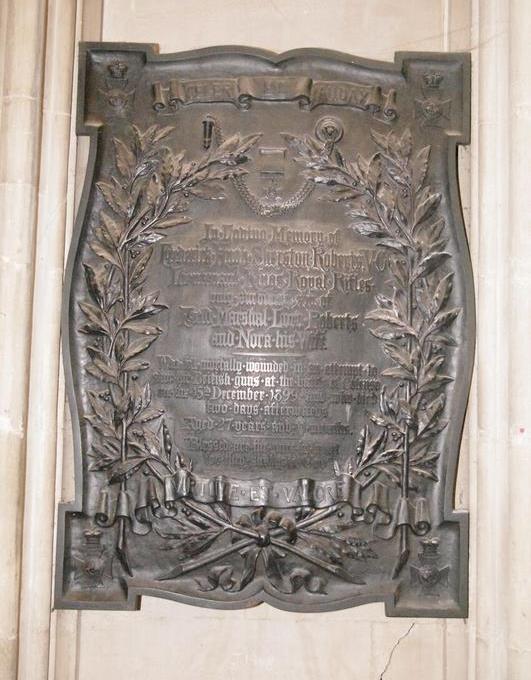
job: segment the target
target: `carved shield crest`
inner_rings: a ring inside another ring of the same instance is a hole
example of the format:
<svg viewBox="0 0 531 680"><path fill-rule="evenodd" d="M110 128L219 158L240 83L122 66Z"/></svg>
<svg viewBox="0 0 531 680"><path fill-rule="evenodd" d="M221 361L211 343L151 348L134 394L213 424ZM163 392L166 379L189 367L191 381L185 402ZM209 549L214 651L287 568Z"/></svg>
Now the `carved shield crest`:
<svg viewBox="0 0 531 680"><path fill-rule="evenodd" d="M220 48L160 57L150 45L84 44L80 58L78 133L91 137L89 168L69 261L64 311L64 356L76 442L76 502L61 507L56 599L59 607L132 608L147 593L205 606L232 608L266 602L285 609L319 612L381 599L390 615L465 616L467 604L467 515L453 510L453 490L473 357L474 313L471 270L458 193L455 145L469 142L469 57L462 54L400 53L393 64L370 62L337 53L303 50L278 56L260 51Z"/></svg>

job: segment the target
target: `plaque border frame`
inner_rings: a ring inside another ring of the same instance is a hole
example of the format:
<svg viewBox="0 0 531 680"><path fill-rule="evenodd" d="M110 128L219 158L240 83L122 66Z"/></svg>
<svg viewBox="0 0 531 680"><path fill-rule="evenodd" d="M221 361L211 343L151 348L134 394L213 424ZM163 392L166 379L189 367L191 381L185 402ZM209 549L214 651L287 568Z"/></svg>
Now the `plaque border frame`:
<svg viewBox="0 0 531 680"><path fill-rule="evenodd" d="M79 52L76 122L76 136L88 137L90 145L84 182L75 220L64 277L62 313L62 349L66 391L71 416L74 463L74 501L58 503L54 600L54 608L78 610L140 610L142 596L152 596L202 607L231 610L255 606L264 602L278 609L296 612L315 612L334 611L374 602L383 602L386 616L393 617L466 618L468 614L469 512L453 508L460 448L474 365L475 345L475 299L472 269L459 189L457 154L458 146L470 144L471 98L471 54L466 52L397 51L392 62L368 59L333 50L317 48L302 48L279 53L251 47L227 45L210 47L175 53L158 54L158 45L150 43L106 42L81 42ZM454 418L459 418L448 440L449 451L445 452L447 469L444 492L440 495L443 521L457 524L459 532L459 593L457 607L449 609L403 607L398 604L397 588L390 588L378 595L356 595L313 605L286 602L270 595L265 588L256 595L236 601L221 601L181 594L159 588L127 586L125 600L80 601L69 599L63 595L63 573L66 532L66 515L83 515L82 484L82 455L80 425L71 361L68 322L70 294L78 246L86 216L96 165L100 124L84 121L87 52L105 52L114 51L144 53L146 62L163 63L222 56L243 57L275 65L292 60L323 59L330 65L362 67L372 70L400 73L408 59L460 63L463 70L462 132L447 134L449 212L456 227L459 246L465 249L465 256L459 261L468 281L465 293L465 302L468 311L464 335L468 336L466 351L462 349L466 374L453 384L457 392Z"/></svg>

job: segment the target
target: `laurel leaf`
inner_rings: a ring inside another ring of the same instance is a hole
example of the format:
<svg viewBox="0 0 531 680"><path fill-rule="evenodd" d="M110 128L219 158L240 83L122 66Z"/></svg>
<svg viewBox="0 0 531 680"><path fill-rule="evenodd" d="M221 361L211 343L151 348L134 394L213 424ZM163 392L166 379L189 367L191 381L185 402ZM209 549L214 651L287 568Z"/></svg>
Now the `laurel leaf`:
<svg viewBox="0 0 531 680"><path fill-rule="evenodd" d="M412 375L414 371L414 367L412 362L410 353L406 350L393 343L387 342L384 345L384 352L394 361Z"/></svg>
<svg viewBox="0 0 531 680"><path fill-rule="evenodd" d="M86 302L79 302L78 304L82 311L91 323L91 324L105 333L109 333L109 325L107 320L104 314L101 309L90 303Z"/></svg>
<svg viewBox="0 0 531 680"><path fill-rule="evenodd" d="M135 417L134 422L141 423L146 423L155 420L159 418L164 414L164 410L149 407L143 410L139 415Z"/></svg>
<svg viewBox="0 0 531 680"><path fill-rule="evenodd" d="M109 483L111 484L129 479L132 475L144 465L146 461L146 457L134 457L118 463L114 466L112 475L110 478Z"/></svg>
<svg viewBox="0 0 531 680"><path fill-rule="evenodd" d="M174 126L166 126L160 128L153 133L152 138L152 144L156 144L170 134L174 130Z"/></svg>
<svg viewBox="0 0 531 680"><path fill-rule="evenodd" d="M428 218L435 210L439 204L441 199L441 194L437 193L429 194L426 199L421 202L417 207L415 211L414 220L414 224L417 225Z"/></svg>
<svg viewBox="0 0 531 680"><path fill-rule="evenodd" d="M130 281L133 286L137 284L140 280L151 258L153 251L152 247L146 247L134 260L130 272Z"/></svg>
<svg viewBox="0 0 531 680"><path fill-rule="evenodd" d="M387 368L382 371L381 375L394 378L399 380L403 380L414 381L416 377L411 373L402 368L396 367L390 367L392 368Z"/></svg>
<svg viewBox="0 0 531 680"><path fill-rule="evenodd" d="M381 326L375 329L369 329L369 331L373 336L386 341L393 340L397 340L405 338L406 334L403 332L395 330L391 330L387 327Z"/></svg>
<svg viewBox="0 0 531 680"><path fill-rule="evenodd" d="M112 455L102 447L96 444L93 444L88 455L92 460L89 466L89 471L103 471L109 469L117 460L116 456Z"/></svg>
<svg viewBox="0 0 531 680"><path fill-rule="evenodd" d="M168 214L165 218L160 220L156 222L155 226L155 230L168 229L185 224L191 223L191 217L181 214Z"/></svg>
<svg viewBox="0 0 531 680"><path fill-rule="evenodd" d="M111 428L113 424L113 415L112 408L108 404L108 403L101 400L98 395L91 391L87 391L87 395L91 406L94 412L102 422L106 424Z"/></svg>
<svg viewBox="0 0 531 680"><path fill-rule="evenodd" d="M367 221L362 221L356 222L350 225L353 230L363 236L374 238L379 238L387 236L387 232L382 230L381 224L374 222L365 220Z"/></svg>
<svg viewBox="0 0 531 680"><path fill-rule="evenodd" d="M389 144L390 132L386 135L380 133L376 131L371 129L370 133L372 138L375 142L383 151L387 152L389 149Z"/></svg>
<svg viewBox="0 0 531 680"><path fill-rule="evenodd" d="M143 320L130 320L123 324L123 329L147 335L157 336L161 334L162 330L160 327L153 324L150 324Z"/></svg>
<svg viewBox="0 0 531 680"><path fill-rule="evenodd" d="M148 361L137 359L131 359L127 361L122 365L122 370L126 372L134 372L146 370L150 367L150 363Z"/></svg>
<svg viewBox="0 0 531 680"><path fill-rule="evenodd" d="M405 333L409 335L416 336L416 331L406 323L397 317L393 311L385 309L376 309L368 312L365 316L366 319L371 320L377 320L386 322L401 329Z"/></svg>
<svg viewBox="0 0 531 680"><path fill-rule="evenodd" d="M404 262L400 259L389 259L389 268L392 274L401 288L404 289L409 286L409 277Z"/></svg>
<svg viewBox="0 0 531 680"><path fill-rule="evenodd" d="M90 248L95 254L108 262L113 265L119 268L121 267L120 263L115 254L111 249L100 242L93 240L90 244Z"/></svg>
<svg viewBox="0 0 531 680"><path fill-rule="evenodd" d="M432 391L437 390L449 383L454 381L453 377L444 375L440 375L426 381L419 385L418 390L423 393Z"/></svg>
<svg viewBox="0 0 531 680"><path fill-rule="evenodd" d="M426 256L417 264L413 270L411 278L412 282L413 282L422 277L426 277L442 264L446 259L450 257L450 253L446 252L433 252Z"/></svg>
<svg viewBox="0 0 531 680"><path fill-rule="evenodd" d="M431 428L434 424L435 426L445 406L445 394L440 394L427 406L425 410L419 413L418 434L420 435Z"/></svg>
<svg viewBox="0 0 531 680"><path fill-rule="evenodd" d="M102 307L105 297L106 280L107 272L105 266L99 265L91 266L87 263L83 263L85 274L85 279L87 284L87 288L90 294L100 307Z"/></svg>
<svg viewBox="0 0 531 680"><path fill-rule="evenodd" d="M136 163L136 158L132 151L127 147L123 141L117 138L113 138L113 142L115 150L115 160L117 168L122 175L128 179L130 179Z"/></svg>
<svg viewBox="0 0 531 680"><path fill-rule="evenodd" d="M430 328L430 333L437 331L443 330L453 323L460 313L462 309L458 308L454 308L446 312L439 313L435 318Z"/></svg>

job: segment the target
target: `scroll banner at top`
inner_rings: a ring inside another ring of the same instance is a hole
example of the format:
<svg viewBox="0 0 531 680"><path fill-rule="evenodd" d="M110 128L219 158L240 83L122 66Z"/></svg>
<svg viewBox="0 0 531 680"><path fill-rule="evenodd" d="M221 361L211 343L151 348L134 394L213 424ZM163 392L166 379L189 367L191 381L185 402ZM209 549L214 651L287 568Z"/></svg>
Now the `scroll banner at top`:
<svg viewBox="0 0 531 680"><path fill-rule="evenodd" d="M248 110L253 100L264 101L298 101L301 108L312 109L320 105L347 106L382 115L389 120L397 118L396 101L396 92L392 89L384 93L379 85L368 85L336 81L315 81L308 77L244 76L237 78L219 78L184 80L171 80L167 83L159 82L153 83L153 108L157 111L162 112L195 103L227 102Z"/></svg>

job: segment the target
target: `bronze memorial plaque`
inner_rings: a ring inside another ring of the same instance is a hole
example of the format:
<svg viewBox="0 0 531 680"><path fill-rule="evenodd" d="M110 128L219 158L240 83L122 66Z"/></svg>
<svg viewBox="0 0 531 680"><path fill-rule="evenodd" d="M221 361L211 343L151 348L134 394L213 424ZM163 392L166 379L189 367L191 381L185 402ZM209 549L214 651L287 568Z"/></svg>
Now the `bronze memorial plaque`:
<svg viewBox="0 0 531 680"><path fill-rule="evenodd" d="M60 506L56 606L75 608L136 608L143 593L203 606L234 608L266 602L294 611L324 611L380 600L392 616L467 616L468 516L453 509L456 467L473 361L474 311L471 269L458 192L456 149L469 141L470 60L467 54L399 53L393 63L372 62L333 52L306 49L278 55L258 50L226 47L162 56L150 45L93 43L81 45L77 134L90 136L89 167L68 265L64 318L64 352L74 431L76 467L76 502Z"/></svg>

